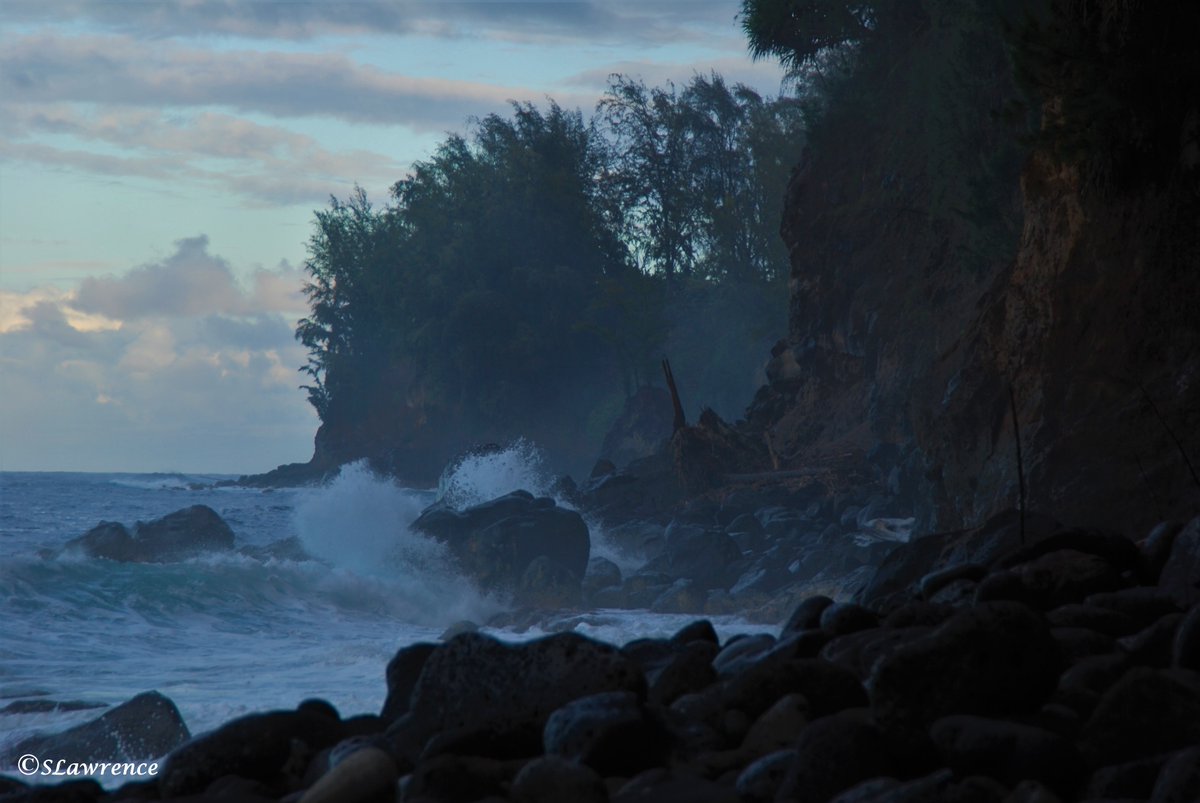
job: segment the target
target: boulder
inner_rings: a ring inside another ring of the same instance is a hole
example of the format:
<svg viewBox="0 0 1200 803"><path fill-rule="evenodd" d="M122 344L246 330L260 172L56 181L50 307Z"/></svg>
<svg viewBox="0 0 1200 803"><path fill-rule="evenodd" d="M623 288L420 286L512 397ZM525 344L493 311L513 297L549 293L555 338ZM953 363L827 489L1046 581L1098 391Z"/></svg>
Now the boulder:
<svg viewBox="0 0 1200 803"><path fill-rule="evenodd" d="M576 698L605 691L627 691L645 695L645 679L638 664L613 647L568 631L520 644L507 644L489 636L477 633L461 634L448 641L429 657L412 692L410 714L416 738L426 740L434 733L454 728L491 728L523 738L540 739L547 718L554 711Z"/></svg>
<svg viewBox="0 0 1200 803"><path fill-rule="evenodd" d="M1131 670L1105 692L1083 730L1080 740L1081 749L1086 757L1098 766L1120 763L1194 745L1200 742L1200 676L1186 670L1159 670L1136 668Z"/></svg>
<svg viewBox="0 0 1200 803"><path fill-rule="evenodd" d="M1090 553L1069 549L1060 549L1044 553L989 576L982 581L977 592L977 599L983 601L1005 599L1023 602L1041 610L1046 610L1070 603L1078 603L1091 594L1112 591L1122 587L1121 573L1104 558ZM1133 549L1129 541L1121 541Z"/></svg>
<svg viewBox="0 0 1200 803"><path fill-rule="evenodd" d="M985 603L959 613L926 636L895 648L875 664L868 684L872 708L879 723L887 729L907 733L923 733L932 721L951 714L997 715L1037 709L1054 688L1061 667L1056 644L1041 617L1027 607L1013 602Z"/></svg>
<svg viewBox="0 0 1200 803"><path fill-rule="evenodd" d="M835 795L865 780L890 774L895 770L883 736L865 709L851 709L815 720L802 731L794 746L796 755L777 792L777 799L795 801L799 803L826 803Z"/></svg>
<svg viewBox="0 0 1200 803"><path fill-rule="evenodd" d="M140 694L94 719L59 733L31 737L18 744L10 751L10 759L28 753L44 757L60 757L74 761L138 761L162 757L186 741L191 736L174 703L162 694L153 691Z"/></svg>
<svg viewBox="0 0 1200 803"><path fill-rule="evenodd" d="M515 803L561 803L566 800L575 803L607 803L608 795L602 777L589 767L551 754L531 761L520 770L513 781L509 797Z"/></svg>
<svg viewBox="0 0 1200 803"><path fill-rule="evenodd" d="M217 779L231 774L268 784L278 795L290 792L299 786L311 761L317 752L337 744L343 737L342 723L335 717L309 706L304 710L258 713L235 719L215 730L194 738L174 750L167 759L159 775L159 789L164 798L202 793Z"/></svg>
<svg viewBox="0 0 1200 803"><path fill-rule="evenodd" d="M1161 770L1150 796L1150 803L1185 803L1191 801L1200 800L1200 746L1195 746L1178 752L1172 755Z"/></svg>
<svg viewBox="0 0 1200 803"><path fill-rule="evenodd" d="M618 565L609 559L598 556L592 556L588 562L582 583L582 589L585 595L589 596L604 588L621 585L622 579L622 573Z"/></svg>
<svg viewBox="0 0 1200 803"><path fill-rule="evenodd" d="M937 720L930 729L930 736L943 762L960 777L978 774L990 777L1010 786L1026 779L1038 780L1062 794L1069 794L1079 781L1083 771L1082 761L1072 742L1059 734L1028 725L968 715L953 715Z"/></svg>
<svg viewBox="0 0 1200 803"><path fill-rule="evenodd" d="M1200 602L1200 517L1196 517L1183 527L1174 538L1168 559L1159 577L1159 588L1177 604L1185 609Z"/></svg>
<svg viewBox="0 0 1200 803"><path fill-rule="evenodd" d="M138 522L131 533L124 525L112 522L102 522L83 535L68 542L65 548L80 550L90 556L124 562L159 563L177 561L205 552L233 549L234 534L226 522L209 506L196 505L172 513L150 522Z"/></svg>
<svg viewBox="0 0 1200 803"><path fill-rule="evenodd" d="M580 577L558 562L545 555L539 555L528 564L522 574L514 596L521 605L532 607L556 609L577 606L581 600Z"/></svg>
<svg viewBox="0 0 1200 803"><path fill-rule="evenodd" d="M515 492L458 512L441 501L427 508L412 526L447 545L463 571L484 588L511 591L522 589L522 580L531 563L543 556L572 574L577 588L587 569L590 549L589 528L578 513L559 506L551 498L535 498L525 490Z"/></svg>
<svg viewBox="0 0 1200 803"><path fill-rule="evenodd" d="M400 648L389 662L386 668L387 695L380 716L389 723L406 713L409 709L410 697L422 670L429 657L439 646L431 643L416 643Z"/></svg>
<svg viewBox="0 0 1200 803"><path fill-rule="evenodd" d="M738 577L731 572L731 566L742 558L741 552L732 538L723 532L694 525L672 522L666 530L664 547L665 569L672 577L693 580L699 589L721 588L728 589Z"/></svg>
<svg viewBox="0 0 1200 803"><path fill-rule="evenodd" d="M665 728L648 713L636 694L625 690L590 695L573 700L552 713L547 721L543 736L545 752L589 766L602 775L632 776L640 771L664 764L670 745Z"/></svg>

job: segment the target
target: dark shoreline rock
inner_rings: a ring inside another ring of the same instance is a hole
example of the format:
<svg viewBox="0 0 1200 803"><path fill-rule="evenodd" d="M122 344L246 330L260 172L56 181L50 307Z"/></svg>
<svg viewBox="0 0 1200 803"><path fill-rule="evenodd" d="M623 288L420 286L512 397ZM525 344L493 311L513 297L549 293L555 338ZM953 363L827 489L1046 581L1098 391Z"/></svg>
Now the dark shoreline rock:
<svg viewBox="0 0 1200 803"><path fill-rule="evenodd" d="M669 638L640 639L618 648L568 631L514 645L479 632L462 632L441 643L404 646L388 666L385 715L342 719L326 702L310 701L293 710L249 715L175 748L155 786L129 784L127 799L220 799L314 801L438 801L663 800L965 803L1034 800L1068 803L1101 795L1181 801L1196 788L1195 761L1200 742L1200 677L1193 665L1198 605L1181 610L1166 586L1146 585L1143 553L1117 542L1051 533L1034 544L925 581L926 571L902 589L908 601L840 602L819 594L795 603L779 633L719 639L711 624L698 619ZM1025 601L967 594L950 603L921 599L965 580L984 590L994 577L1010 578L1016 571L1029 582L1003 585ZM74 799L115 801L123 798L79 783L70 787ZM948 536L940 549L969 558L982 542L968 532L969 550Z"/></svg>

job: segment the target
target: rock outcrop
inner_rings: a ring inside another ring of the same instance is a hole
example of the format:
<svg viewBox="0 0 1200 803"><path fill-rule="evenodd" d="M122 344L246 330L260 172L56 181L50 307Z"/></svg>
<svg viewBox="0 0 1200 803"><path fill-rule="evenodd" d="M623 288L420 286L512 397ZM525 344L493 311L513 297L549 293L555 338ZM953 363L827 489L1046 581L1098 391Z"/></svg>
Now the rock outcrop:
<svg viewBox="0 0 1200 803"><path fill-rule="evenodd" d="M131 531L122 524L113 522L102 522L83 535L68 542L65 547L70 550L79 550L90 556L125 562L158 563L182 560L205 552L229 550L234 547L234 533L225 521L211 508L205 505L194 505L149 522L137 522Z"/></svg>

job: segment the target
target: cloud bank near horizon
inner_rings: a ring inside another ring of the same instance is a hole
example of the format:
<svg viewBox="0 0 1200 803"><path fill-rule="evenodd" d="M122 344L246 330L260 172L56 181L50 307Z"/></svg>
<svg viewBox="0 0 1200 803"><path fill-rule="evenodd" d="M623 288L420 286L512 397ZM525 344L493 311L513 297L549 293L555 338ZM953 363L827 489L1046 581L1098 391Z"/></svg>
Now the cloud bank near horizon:
<svg viewBox="0 0 1200 803"><path fill-rule="evenodd" d="M288 264L253 271L248 282L239 281L227 261L209 251L206 235L180 240L166 259L115 275L85 279L73 289L40 288L24 293L0 292L0 360L5 378L5 415L0 418L0 469L49 469L67 463L85 470L183 470L233 473L268 470L284 457L304 461L317 420L297 389L304 353L292 337L296 318L304 312L301 270Z"/></svg>

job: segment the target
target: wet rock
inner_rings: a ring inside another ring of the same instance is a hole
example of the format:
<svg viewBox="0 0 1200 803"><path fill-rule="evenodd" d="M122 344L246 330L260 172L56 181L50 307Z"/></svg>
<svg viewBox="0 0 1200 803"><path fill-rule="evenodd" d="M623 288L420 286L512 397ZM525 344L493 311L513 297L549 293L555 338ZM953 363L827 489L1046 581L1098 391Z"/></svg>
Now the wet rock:
<svg viewBox="0 0 1200 803"><path fill-rule="evenodd" d="M734 674L742 670L759 659L776 644L776 639L768 634L756 634L731 640L724 646L713 661L713 666L717 673L722 676Z"/></svg>
<svg viewBox="0 0 1200 803"><path fill-rule="evenodd" d="M826 596L820 595L806 598L796 607L783 627L781 635L785 635L790 633L819 628L821 615L825 609L834 604L832 599Z"/></svg>
<svg viewBox="0 0 1200 803"><path fill-rule="evenodd" d="M522 574L514 596L523 605L538 608L556 609L577 606L581 600L580 577L561 564L545 555L539 555L528 564Z"/></svg>
<svg viewBox="0 0 1200 803"><path fill-rule="evenodd" d="M1145 799L1150 796L1160 771L1167 758L1164 754L1127 763L1099 768L1093 772L1083 792L1083 797L1087 799Z"/></svg>
<svg viewBox="0 0 1200 803"><path fill-rule="evenodd" d="M1172 647L1172 665L1178 667L1195 671L1200 671L1200 604L1193 607L1178 625Z"/></svg>
<svg viewBox="0 0 1200 803"><path fill-rule="evenodd" d="M1150 803L1188 803L1192 801L1200 800L1200 746L1195 746L1178 752L1170 756L1160 772L1150 796Z"/></svg>
<svg viewBox="0 0 1200 803"><path fill-rule="evenodd" d="M231 550L234 544L234 533L212 508L204 505L194 505L150 522L138 522L131 533L124 525L112 522L102 522L82 536L67 542L66 550L79 550L90 556L124 562L145 562L156 563L177 561L209 551Z"/></svg>
<svg viewBox="0 0 1200 803"><path fill-rule="evenodd" d="M503 799L505 790L521 766L518 762L502 761L483 757L442 754L420 763L408 779L404 793L404 800L425 801L436 801L440 803L472 803L493 797Z"/></svg>
<svg viewBox="0 0 1200 803"><path fill-rule="evenodd" d="M378 747L370 746L355 751L336 764L301 796L300 803L376 803L383 800L394 799L398 774L396 766L389 754Z"/></svg>
<svg viewBox="0 0 1200 803"><path fill-rule="evenodd" d="M791 765L798 758L795 750L788 749L771 753L749 764L739 775L736 782L736 789L744 803L769 803L776 799L776 794Z"/></svg>
<svg viewBox="0 0 1200 803"><path fill-rule="evenodd" d="M647 673L649 685L649 699L659 704L668 706L681 696L703 690L717 681L717 675L712 666L712 661L717 652L717 646L710 641L696 640L685 644L658 669Z"/></svg>
<svg viewBox="0 0 1200 803"><path fill-rule="evenodd" d="M742 743L741 748L744 754L758 757L786 747L793 743L809 720L810 705L805 697L799 694L789 694L780 698L751 725Z"/></svg>
<svg viewBox="0 0 1200 803"><path fill-rule="evenodd" d="M1158 668L1170 664L1176 631L1184 618L1183 614L1173 613L1162 617L1158 621L1135 634L1118 640L1121 648L1137 663Z"/></svg>
<svg viewBox="0 0 1200 803"><path fill-rule="evenodd" d="M608 803L608 793L602 778L590 767L555 756L543 756L528 763L519 771L513 781L509 797L515 803L563 803L568 800L574 803Z"/></svg>
<svg viewBox="0 0 1200 803"><path fill-rule="evenodd" d="M1074 603L1057 607L1047 613L1046 619L1050 627L1085 628L1115 637L1127 636L1136 632L1142 627L1138 620L1122 612L1090 605Z"/></svg>
<svg viewBox="0 0 1200 803"><path fill-rule="evenodd" d="M546 723L543 737L545 753L588 765L602 775L632 776L640 771L664 763L670 744L663 726L650 716L632 692L616 691L599 693L576 699L553 712Z"/></svg>
<svg viewBox="0 0 1200 803"><path fill-rule="evenodd" d="M918 592L923 599L929 600L942 589L955 581L964 580L976 583L982 580L987 573L987 567L977 563L963 563L946 567L930 573L921 578L918 584Z"/></svg>
<svg viewBox="0 0 1200 803"><path fill-rule="evenodd" d="M694 580L686 578L680 578L659 594L649 606L651 611L658 613L703 613L706 597L706 591Z"/></svg>
<svg viewBox="0 0 1200 803"><path fill-rule="evenodd" d="M954 715L937 720L930 729L930 736L942 760L959 776L986 775L1010 786L1026 779L1038 780L1063 794L1069 794L1079 781L1083 771L1082 761L1071 741L1058 734L1035 727L1001 720L965 715Z"/></svg>
<svg viewBox="0 0 1200 803"><path fill-rule="evenodd" d="M319 750L336 744L342 737L341 722L321 714L297 711L277 711L250 715L236 719L215 730L194 738L173 751L167 759L159 777L159 788L165 798L202 792L216 779L229 774L262 782L283 793L298 786L312 758Z"/></svg>
<svg viewBox="0 0 1200 803"><path fill-rule="evenodd" d="M1117 643L1112 637L1086 628L1058 627L1050 629L1064 664L1069 666L1086 657L1115 653L1117 649Z"/></svg>
<svg viewBox="0 0 1200 803"><path fill-rule="evenodd" d="M1175 539L1183 527L1183 523L1176 521L1168 521L1157 524L1139 545L1147 578L1151 582L1157 582L1166 563L1169 558Z"/></svg>
<svg viewBox="0 0 1200 803"><path fill-rule="evenodd" d="M853 674L844 669L819 660L790 660L786 661L764 661L750 667L727 681L722 689L722 702L725 709L738 709L753 720L787 693L800 693L809 701L811 714L815 718L867 704L867 696L861 684Z"/></svg>
<svg viewBox="0 0 1200 803"><path fill-rule="evenodd" d="M960 612L927 636L898 647L875 664L869 683L872 709L878 722L887 730L921 733L934 720L954 713L992 715L1037 709L1055 685L1060 667L1056 644L1038 614L1015 602L986 603Z"/></svg>
<svg viewBox="0 0 1200 803"><path fill-rule="evenodd" d="M1196 517L1186 524L1174 538L1169 557L1159 577L1158 588L1181 607L1187 608L1200 602L1200 517Z"/></svg>
<svg viewBox="0 0 1200 803"><path fill-rule="evenodd" d="M1024 780L1016 786L1002 803L1062 803L1061 799L1050 790L1040 783L1033 780Z"/></svg>
<svg viewBox="0 0 1200 803"><path fill-rule="evenodd" d="M539 738L549 713L574 699L603 691L629 691L645 694L645 680L638 665L615 648L574 633L562 633L512 646L485 635L476 633L456 636L429 657L412 693L410 713L417 727L428 733L467 726L490 727L514 732L533 731Z"/></svg>
<svg viewBox="0 0 1200 803"><path fill-rule="evenodd" d="M741 551L730 537L722 532L693 525L672 522L666 529L664 551L666 571L674 577L693 580L699 589L720 588L728 589L737 578L731 571L730 567L742 558Z"/></svg>
<svg viewBox="0 0 1200 803"><path fill-rule="evenodd" d="M683 627L672 636L670 640L672 644L683 645L698 641L703 641L715 645L719 644L719 639L711 622L707 620L697 620Z"/></svg>
<svg viewBox="0 0 1200 803"><path fill-rule="evenodd" d="M879 778L866 781L855 786L834 797L829 803L938 803L962 800L972 803L982 803L990 798L977 795L971 797L957 798L953 796L953 774L948 770L940 770L927 776L904 782L891 778ZM974 779L965 779L965 783Z"/></svg>
<svg viewBox="0 0 1200 803"><path fill-rule="evenodd" d="M869 678L874 664L882 657L889 654L900 646L932 632L931 627L912 627L908 628L882 628L863 631L834 639L822 648L820 656L826 660L850 671L864 681Z"/></svg>
<svg viewBox="0 0 1200 803"><path fill-rule="evenodd" d="M682 773L677 774L665 769L654 769L645 772L633 778L609 798L614 803L740 803L737 792L733 787Z"/></svg>
<svg viewBox="0 0 1200 803"><path fill-rule="evenodd" d="M1200 677L1185 670L1157 670L1136 667L1118 681L1104 694L1084 728L1080 741L1081 751L1096 766L1122 763L1200 743Z"/></svg>
<svg viewBox="0 0 1200 803"><path fill-rule="evenodd" d="M850 634L879 626L879 617L875 612L863 606L853 603L834 603L823 610L820 616L819 624L820 628L834 637Z"/></svg>
<svg viewBox="0 0 1200 803"><path fill-rule="evenodd" d="M407 712L412 691L428 658L439 646L429 643L415 643L399 649L387 665L386 672L387 695L380 716L389 723Z"/></svg>
<svg viewBox="0 0 1200 803"><path fill-rule="evenodd" d="M600 590L606 588L620 585L622 581L622 574L618 565L609 559L598 556L592 556L589 560L582 580L582 590L585 595L590 596Z"/></svg>
<svg viewBox="0 0 1200 803"><path fill-rule="evenodd" d="M21 742L9 751L10 760L27 753L45 757L60 757L73 761L138 761L163 756L187 740L189 732L173 702L159 692L145 692L91 720L58 733L32 737Z"/></svg>
<svg viewBox="0 0 1200 803"><path fill-rule="evenodd" d="M581 579L586 572L590 549L589 529L578 513L559 506L550 498L535 498L527 492L518 491L458 512L440 502L425 510L411 526L448 545L463 571L485 588L513 590L520 587L523 574L535 559L544 556Z"/></svg>
<svg viewBox="0 0 1200 803"><path fill-rule="evenodd" d="M924 626L935 627L943 623L957 611L950 605L941 604L925 601L915 600L898 607L886 616L881 624L886 628L904 628L918 626Z"/></svg>
<svg viewBox="0 0 1200 803"><path fill-rule="evenodd" d="M1083 691L1100 696L1114 683L1121 678L1131 665L1129 657L1123 654L1093 656L1080 660L1063 673L1058 682L1059 689Z"/></svg>
<svg viewBox="0 0 1200 803"><path fill-rule="evenodd" d="M1037 609L1046 610L1081 600L1088 595L1118 589L1122 584L1121 573L1102 557L1071 549L1059 549L1015 565L1004 571L991 574L980 583L976 598L981 601L1008 600L1023 602Z"/></svg>
<svg viewBox="0 0 1200 803"><path fill-rule="evenodd" d="M797 803L825 803L833 796L864 780L891 774L894 770L883 735L864 709L844 711L815 720L806 727L795 744L796 755L777 793L778 799L793 800Z"/></svg>
<svg viewBox="0 0 1200 803"><path fill-rule="evenodd" d="M1155 587L1139 586L1112 592L1094 594L1084 599L1085 604L1115 611L1129 616L1137 621L1139 629L1148 625L1168 614L1179 612L1180 608L1167 596Z"/></svg>

